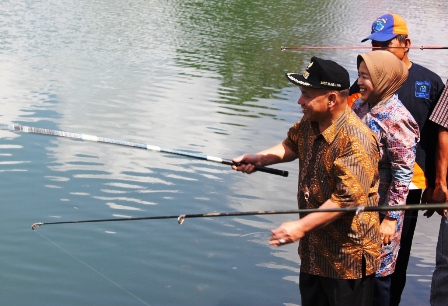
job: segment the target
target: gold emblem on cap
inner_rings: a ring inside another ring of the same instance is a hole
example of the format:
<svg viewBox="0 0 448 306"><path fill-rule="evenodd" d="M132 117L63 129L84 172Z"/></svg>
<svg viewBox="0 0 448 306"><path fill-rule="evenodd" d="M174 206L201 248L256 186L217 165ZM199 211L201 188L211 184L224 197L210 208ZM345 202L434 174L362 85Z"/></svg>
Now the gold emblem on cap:
<svg viewBox="0 0 448 306"><path fill-rule="evenodd" d="M306 80L309 76L309 72L307 70L312 67L313 63L311 60L307 66L305 71L304 71L302 75Z"/></svg>

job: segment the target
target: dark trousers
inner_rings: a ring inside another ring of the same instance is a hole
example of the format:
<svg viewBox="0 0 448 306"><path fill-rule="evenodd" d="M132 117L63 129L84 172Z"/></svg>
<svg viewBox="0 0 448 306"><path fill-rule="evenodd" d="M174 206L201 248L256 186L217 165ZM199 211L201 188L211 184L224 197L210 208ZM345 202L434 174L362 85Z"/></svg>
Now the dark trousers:
<svg viewBox="0 0 448 306"><path fill-rule="evenodd" d="M390 290L390 306L398 306L401 300L401 296L406 283L406 274L411 251L412 244L414 233L416 227L418 214L418 210L407 210L405 214L403 225L402 234L400 242L400 248L396 262L395 272L391 275ZM419 204L421 200L422 190L420 189L413 190L410 190L405 204Z"/></svg>
<svg viewBox="0 0 448 306"><path fill-rule="evenodd" d="M376 277L375 280L374 292L373 305L378 306L390 306L390 298L391 284L392 274L384 277Z"/></svg>
<svg viewBox="0 0 448 306"><path fill-rule="evenodd" d="M364 275L362 278L349 280L337 279L313 275L300 272L300 292L301 294L302 306L350 306L348 305L372 306L374 285L375 283L375 274L367 276ZM364 273L365 275L365 266L364 268Z"/></svg>

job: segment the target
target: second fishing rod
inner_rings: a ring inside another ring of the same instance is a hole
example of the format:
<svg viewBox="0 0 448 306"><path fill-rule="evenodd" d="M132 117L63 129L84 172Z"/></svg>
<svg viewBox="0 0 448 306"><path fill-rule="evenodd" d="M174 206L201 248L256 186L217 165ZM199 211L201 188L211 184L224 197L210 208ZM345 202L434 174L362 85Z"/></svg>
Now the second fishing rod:
<svg viewBox="0 0 448 306"><path fill-rule="evenodd" d="M177 219L179 224L182 224L186 218L210 218L219 217L242 216L269 215L276 215L289 214L334 212L345 213L355 213L357 217L362 212L398 211L417 210L442 210L448 208L447 204L434 203L417 205L416 204L408 205L386 206L365 206L324 209L320 208L302 209L289 210L247 211L225 212L198 213L194 214L171 215L136 217L97 219L75 220L51 222L39 222L32 224L31 229L35 230L43 225L54 225L69 224L90 223L106 222L129 221L154 220L167 219Z"/></svg>

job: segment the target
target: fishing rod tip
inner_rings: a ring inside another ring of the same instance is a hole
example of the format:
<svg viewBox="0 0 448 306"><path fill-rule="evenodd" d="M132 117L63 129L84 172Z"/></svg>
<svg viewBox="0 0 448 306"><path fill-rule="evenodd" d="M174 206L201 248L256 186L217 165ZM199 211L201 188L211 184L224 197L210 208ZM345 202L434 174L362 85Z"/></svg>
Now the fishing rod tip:
<svg viewBox="0 0 448 306"><path fill-rule="evenodd" d="M37 222L39 223L35 223L31 226L32 230L34 230L38 228L40 226L44 224L41 222Z"/></svg>

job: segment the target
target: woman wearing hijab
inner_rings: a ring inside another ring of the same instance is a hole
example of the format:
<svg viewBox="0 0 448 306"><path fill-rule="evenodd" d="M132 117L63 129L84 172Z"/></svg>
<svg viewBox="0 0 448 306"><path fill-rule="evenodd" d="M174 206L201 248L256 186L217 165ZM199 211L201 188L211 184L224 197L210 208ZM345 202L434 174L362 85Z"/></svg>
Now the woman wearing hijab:
<svg viewBox="0 0 448 306"><path fill-rule="evenodd" d="M389 206L405 205L410 183L413 175L417 142L419 141L419 131L418 124L400 101L395 93L408 77L408 71L407 66L388 51L374 51L364 54L358 55L357 61L358 73L358 84L360 88L361 97L356 100L352 106L353 111L376 133L380 144L380 159L379 166L380 182L378 191L379 197L379 206L391 205ZM404 215L404 211L389 211L380 215L380 233L382 241L381 260L381 267L376 273L374 300L373 305L390 306L390 294L391 276L395 269L395 265L400 245L401 234Z"/></svg>

